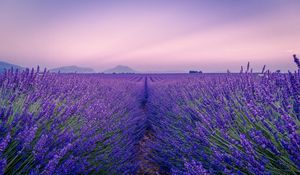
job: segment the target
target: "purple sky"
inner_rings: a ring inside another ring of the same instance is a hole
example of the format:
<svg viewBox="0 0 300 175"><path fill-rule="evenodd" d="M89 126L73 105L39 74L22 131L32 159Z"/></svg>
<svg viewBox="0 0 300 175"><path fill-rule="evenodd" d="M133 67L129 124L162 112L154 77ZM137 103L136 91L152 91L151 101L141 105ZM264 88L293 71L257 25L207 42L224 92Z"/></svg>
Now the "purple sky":
<svg viewBox="0 0 300 175"><path fill-rule="evenodd" d="M99 71L121 64L126 65L141 71L185 71L191 69L198 69L208 72L223 72L227 70L238 71L241 64L246 65L249 60L254 70L260 70L265 63L272 70L295 70L296 66L292 63L292 54L300 54L300 0L174 0L170 1L156 0L117 0L113 1L75 0L0 0L0 60L30 67L38 65L50 68L68 65L75 65L91 67Z"/></svg>

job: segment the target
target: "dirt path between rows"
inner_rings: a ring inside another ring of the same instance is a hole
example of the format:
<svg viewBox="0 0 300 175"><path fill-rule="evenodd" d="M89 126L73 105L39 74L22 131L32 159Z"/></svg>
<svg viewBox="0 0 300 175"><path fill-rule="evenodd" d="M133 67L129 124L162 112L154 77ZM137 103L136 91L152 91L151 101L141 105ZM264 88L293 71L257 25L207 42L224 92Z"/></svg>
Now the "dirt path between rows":
<svg viewBox="0 0 300 175"><path fill-rule="evenodd" d="M148 79L149 78L145 77L145 81L143 98L141 100L140 108L142 111L142 113L145 118L145 123L143 123L144 130L144 134L143 136L138 143L137 150L137 156L139 167L137 174L140 175L156 175L163 174L158 171L160 171L160 167L155 162L151 161L151 157L153 156L153 152L150 147L151 143L155 141L155 134L152 128L151 122L149 121L149 117L148 100L149 93L148 86Z"/></svg>

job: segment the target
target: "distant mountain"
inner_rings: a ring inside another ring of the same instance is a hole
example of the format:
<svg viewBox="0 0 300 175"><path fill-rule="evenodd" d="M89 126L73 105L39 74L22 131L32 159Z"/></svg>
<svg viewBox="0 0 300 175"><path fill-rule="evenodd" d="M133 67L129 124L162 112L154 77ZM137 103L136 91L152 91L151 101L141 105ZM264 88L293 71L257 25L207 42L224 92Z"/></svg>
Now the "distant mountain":
<svg viewBox="0 0 300 175"><path fill-rule="evenodd" d="M63 66L65 67L53 68L55 69L50 69L50 72L54 72L67 73L95 73L95 71L91 68L84 67L72 66Z"/></svg>
<svg viewBox="0 0 300 175"><path fill-rule="evenodd" d="M136 71L131 68L127 66L121 65L119 65L111 69L105 70L104 73L135 73L138 71Z"/></svg>
<svg viewBox="0 0 300 175"><path fill-rule="evenodd" d="M13 64L12 64L5 62L0 61L0 73L2 73L6 70L10 69L11 68L16 69L23 70L26 68Z"/></svg>

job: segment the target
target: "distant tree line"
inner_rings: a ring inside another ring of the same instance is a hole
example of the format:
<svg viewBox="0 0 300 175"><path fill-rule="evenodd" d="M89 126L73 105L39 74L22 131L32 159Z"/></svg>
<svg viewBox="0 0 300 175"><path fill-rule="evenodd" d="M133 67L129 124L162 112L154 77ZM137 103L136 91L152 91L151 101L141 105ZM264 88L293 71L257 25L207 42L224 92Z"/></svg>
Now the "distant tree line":
<svg viewBox="0 0 300 175"><path fill-rule="evenodd" d="M200 71L190 70L189 73L192 74L202 74L204 72Z"/></svg>

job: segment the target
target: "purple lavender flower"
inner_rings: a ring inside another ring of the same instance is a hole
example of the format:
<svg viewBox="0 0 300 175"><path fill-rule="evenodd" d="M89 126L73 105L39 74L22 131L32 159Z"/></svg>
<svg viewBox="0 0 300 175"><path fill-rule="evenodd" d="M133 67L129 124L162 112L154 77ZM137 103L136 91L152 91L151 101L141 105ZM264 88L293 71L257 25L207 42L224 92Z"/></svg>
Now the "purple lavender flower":
<svg viewBox="0 0 300 175"><path fill-rule="evenodd" d="M6 168L7 162L8 161L4 158L0 158L0 174L4 174ZM0 154L0 156L1 156L1 155Z"/></svg>
<svg viewBox="0 0 300 175"><path fill-rule="evenodd" d="M68 151L72 149L73 145L70 143L65 146L65 147L58 151L58 153L54 154L53 158L49 161L44 170L42 173L44 175L50 175L54 174L54 173L59 162Z"/></svg>
<svg viewBox="0 0 300 175"><path fill-rule="evenodd" d="M48 135L43 134L39 139L36 144L33 150L33 152L35 156L38 161L42 161L49 148L48 146L50 145L47 145Z"/></svg>
<svg viewBox="0 0 300 175"><path fill-rule="evenodd" d="M187 169L187 173L190 175L200 175L198 174L205 175L209 175L209 174L205 168L203 168L202 164L199 162L195 162L197 161L193 160L189 162L185 160L184 163L185 168Z"/></svg>
<svg viewBox="0 0 300 175"><path fill-rule="evenodd" d="M2 141L1 139L0 142L0 154L2 151L3 153L9 143L11 139L11 136L9 132L4 139L3 137Z"/></svg>
<svg viewBox="0 0 300 175"><path fill-rule="evenodd" d="M56 167L59 162L61 158L60 156L56 154L57 155L53 155L55 156L49 161L44 170L41 174L44 175L51 175L55 173L55 171Z"/></svg>
<svg viewBox="0 0 300 175"><path fill-rule="evenodd" d="M23 142L24 146L25 147L29 147L30 143L32 142L35 137L36 132L38 128L37 125L34 125L30 127L26 126L24 130L20 133L19 134L18 136L21 141Z"/></svg>
<svg viewBox="0 0 300 175"><path fill-rule="evenodd" d="M297 65L300 70L300 62L298 57L297 59L297 56L295 54L293 55L294 61Z"/></svg>

